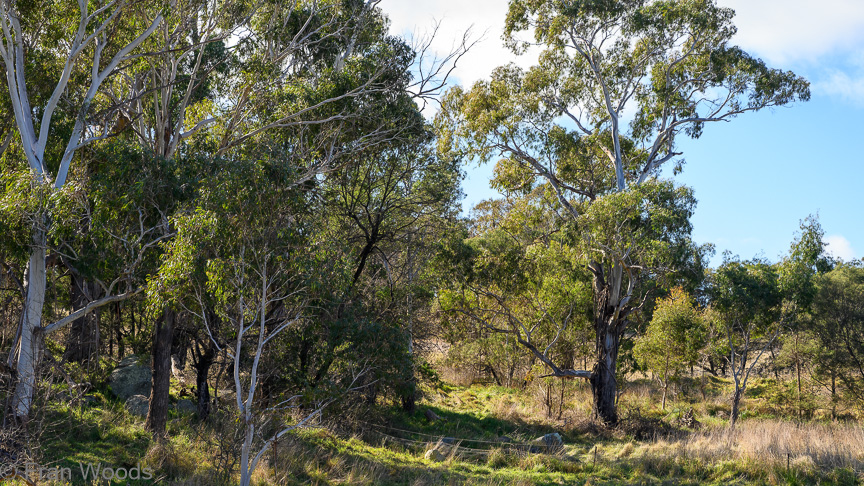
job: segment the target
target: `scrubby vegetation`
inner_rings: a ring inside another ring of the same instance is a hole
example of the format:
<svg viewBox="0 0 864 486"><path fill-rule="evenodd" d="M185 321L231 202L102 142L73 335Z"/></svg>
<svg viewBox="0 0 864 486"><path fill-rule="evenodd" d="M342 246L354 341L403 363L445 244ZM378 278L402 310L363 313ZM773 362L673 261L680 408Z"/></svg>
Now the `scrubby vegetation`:
<svg viewBox="0 0 864 486"><path fill-rule="evenodd" d="M13 0L0 2L0 61L7 75L0 99L0 454L3 481L13 484L547 484L860 484L864 478L864 263L831 258L817 217L807 217L778 261L727 254L712 268L713 244L693 242L691 220L699 191L675 181L684 163L675 140L698 137L713 123L810 99L809 82L792 72L772 68L733 45L734 13L710 0L510 1L503 40L518 56L531 36L542 51L534 67L502 66L473 86L454 86L447 77L471 43L466 37L449 55L436 58L427 44L390 33L385 4L374 0L219 0L123 1ZM502 195L461 212L463 166L494 162L492 185Z"/></svg>
<svg viewBox="0 0 864 486"><path fill-rule="evenodd" d="M350 406L340 413L325 414L319 421L279 442L253 477L252 484L560 484L860 484L864 479L864 431L855 420L838 421L823 417L805 422L795 422L775 399L779 389L777 380L759 380L745 402L746 418L733 429L728 428L728 396L735 386L726 379L712 378L705 387L708 399L703 401L696 380L683 380L671 395L665 411L658 406L662 388L647 380L636 380L621 394L621 426L611 430L590 417L590 390L575 382L552 382L551 388L565 387L563 413L549 417L544 380L533 381L522 389L480 384L458 386L429 381L422 386L424 398L412 414L385 403L362 407L362 415L352 414ZM168 422L168 440L154 441L144 427L143 419L130 414L119 400L96 392L94 402L50 407L41 424L39 464L74 468L73 484L93 484L79 479L78 463L149 467L156 472L154 479L140 484L230 484L236 477L237 424L217 414L204 423L189 415L173 415ZM531 444L537 437L556 432L562 435L564 447L556 451L539 450ZM443 447L447 456L440 462L425 458L427 451ZM437 418L430 420L426 412L431 411ZM126 484L122 480L100 484Z"/></svg>

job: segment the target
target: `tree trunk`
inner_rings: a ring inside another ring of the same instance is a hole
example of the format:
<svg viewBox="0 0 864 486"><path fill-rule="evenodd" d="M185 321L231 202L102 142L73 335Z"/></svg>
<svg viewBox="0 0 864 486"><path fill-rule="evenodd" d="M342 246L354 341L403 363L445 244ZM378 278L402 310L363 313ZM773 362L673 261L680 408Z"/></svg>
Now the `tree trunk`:
<svg viewBox="0 0 864 486"><path fill-rule="evenodd" d="M667 350L666 359L663 378L663 385L662 406L662 410L665 411L666 400L669 383L668 378L668 373L670 356Z"/></svg>
<svg viewBox="0 0 864 486"><path fill-rule="evenodd" d="M13 397L12 405L15 411L15 416L21 421L26 421L30 414L36 383L36 370L43 352L43 337L41 333L41 320L46 288L46 233L43 227L37 223L33 236L33 244L26 274L25 286L27 290L22 319L22 327L16 367L17 381Z"/></svg>
<svg viewBox="0 0 864 486"><path fill-rule="evenodd" d="M743 394L743 389L736 387L735 391L732 398L732 404L730 418L730 427L734 428L737 422L739 414L740 401Z"/></svg>
<svg viewBox="0 0 864 486"><path fill-rule="evenodd" d="M617 406L616 402L617 394L616 367L621 335L626 324L625 317L628 310L615 307L620 305L621 272L619 266L613 267L610 277L613 281L607 284L603 276L602 267L598 264L592 264L594 304L594 324L596 335L595 347L597 359L590 378L593 398L593 412L595 417L600 419L607 426L614 426L618 424Z"/></svg>
<svg viewBox="0 0 864 486"><path fill-rule="evenodd" d="M592 389L594 415L609 427L617 425L618 420L616 400L617 392L617 383L615 373L619 341L617 331L598 337L598 359L591 376L590 381Z"/></svg>
<svg viewBox="0 0 864 486"><path fill-rule="evenodd" d="M70 362L79 362L88 361L96 355L98 348L100 331L99 326L99 311L97 310L72 322L66 344L63 359ZM71 276L71 309L77 309L82 308L97 298L98 286L90 282L73 272Z"/></svg>
<svg viewBox="0 0 864 486"><path fill-rule="evenodd" d="M413 380L407 384L406 389L401 398L401 405L403 410L409 414L414 412L416 408L416 384Z"/></svg>
<svg viewBox="0 0 864 486"><path fill-rule="evenodd" d="M166 308L161 319L157 322L152 353L152 363L153 373L151 393L149 401L149 410L145 426L155 437L164 437L167 420L171 371L171 351L174 332L174 325L175 315L174 311Z"/></svg>
<svg viewBox="0 0 864 486"><path fill-rule="evenodd" d="M796 363L797 385L798 418L801 419L803 412L801 403L802 397L802 390L801 371L800 356L798 346L799 336L796 332L795 341L795 359Z"/></svg>
<svg viewBox="0 0 864 486"><path fill-rule="evenodd" d="M407 348L410 364L410 374L406 388L403 392L401 399L402 410L409 413L414 413L416 406L416 394L415 363L414 340L412 312L412 302L410 293L406 299L408 312Z"/></svg>
<svg viewBox="0 0 864 486"><path fill-rule="evenodd" d="M205 420L209 417L210 409L210 398L208 380L209 370L214 362L216 355L216 348L212 341L208 341L201 353L196 355L197 359L194 365L196 372L196 393L198 413L200 420Z"/></svg>

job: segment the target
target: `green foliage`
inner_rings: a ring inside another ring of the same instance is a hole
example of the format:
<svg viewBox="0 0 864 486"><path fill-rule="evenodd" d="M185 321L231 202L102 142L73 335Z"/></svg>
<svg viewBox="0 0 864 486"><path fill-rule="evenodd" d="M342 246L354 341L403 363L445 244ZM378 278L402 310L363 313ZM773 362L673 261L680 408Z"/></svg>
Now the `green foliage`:
<svg viewBox="0 0 864 486"><path fill-rule="evenodd" d="M638 339L634 351L635 356L650 370L660 377L664 385L668 387L668 380L677 376L698 360L700 352L706 342L707 334L702 318L691 297L682 288L672 288L669 296L658 301L653 317L646 329L645 334Z"/></svg>
<svg viewBox="0 0 864 486"><path fill-rule="evenodd" d="M712 276L712 304L723 316L724 325L728 326L733 334L732 341L733 345L741 345L752 338L763 337L777 321L780 316L780 306L782 298L775 268L766 261L757 259L743 262L726 254L724 258L724 262Z"/></svg>
<svg viewBox="0 0 864 486"><path fill-rule="evenodd" d="M815 297L816 289L814 281L817 275L827 272L833 267L834 262L826 253L826 244L823 240L824 232L816 217L810 216L800 223L801 232L792 243L789 254L779 265L779 277L780 286L786 300L800 312L806 312Z"/></svg>
<svg viewBox="0 0 864 486"><path fill-rule="evenodd" d="M816 338L818 345L813 361L814 370L822 383L832 389L831 381L838 383L833 385L833 393L836 394L839 389L861 400L864 395L864 324L864 269L860 262L840 263L831 271L816 278L816 292L809 317L805 321L805 326Z"/></svg>

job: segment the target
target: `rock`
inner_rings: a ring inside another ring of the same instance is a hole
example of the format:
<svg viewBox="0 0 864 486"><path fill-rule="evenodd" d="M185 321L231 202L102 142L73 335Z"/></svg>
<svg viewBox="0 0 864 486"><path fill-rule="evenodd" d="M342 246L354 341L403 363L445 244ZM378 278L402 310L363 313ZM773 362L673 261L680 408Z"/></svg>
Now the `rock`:
<svg viewBox="0 0 864 486"><path fill-rule="evenodd" d="M119 398L123 400L127 400L131 397L137 395L142 395L149 396L151 390L152 372L149 367L139 363L138 357L133 354L124 358L112 373L109 381L109 385L113 393Z"/></svg>
<svg viewBox="0 0 864 486"><path fill-rule="evenodd" d="M193 414L197 413L197 405L192 400L188 399L182 399L177 402L176 406L176 410L182 414Z"/></svg>
<svg viewBox="0 0 864 486"><path fill-rule="evenodd" d="M116 368L122 368L134 365L139 364L140 358L136 354L132 354L124 357L120 362Z"/></svg>
<svg viewBox="0 0 864 486"><path fill-rule="evenodd" d="M436 462L442 462L446 459L446 455L440 451L437 447L426 452L424 458L431 461Z"/></svg>
<svg viewBox="0 0 864 486"><path fill-rule="evenodd" d="M552 433L539 437L532 441L532 449L545 449L551 451L557 451L562 449L564 444L561 435L557 433Z"/></svg>
<svg viewBox="0 0 864 486"><path fill-rule="evenodd" d="M125 406L129 412L137 416L146 417L148 413L149 409L149 401L147 397L142 395L134 395L125 401Z"/></svg>
<svg viewBox="0 0 864 486"><path fill-rule="evenodd" d="M442 420L441 417L436 414L431 410L427 409L425 412L425 417L430 421L438 421Z"/></svg>

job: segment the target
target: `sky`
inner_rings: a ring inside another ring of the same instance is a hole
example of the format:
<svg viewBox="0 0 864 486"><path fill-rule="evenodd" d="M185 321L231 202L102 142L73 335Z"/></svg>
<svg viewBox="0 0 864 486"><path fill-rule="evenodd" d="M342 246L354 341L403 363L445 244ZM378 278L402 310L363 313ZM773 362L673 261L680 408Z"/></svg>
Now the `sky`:
<svg viewBox="0 0 864 486"><path fill-rule="evenodd" d="M693 239L700 243L714 243L718 251L712 263L719 264L724 250L744 258L763 257L776 261L787 252L802 219L812 214L819 216L831 254L845 260L864 257L864 223L860 193L864 182L864 45L864 0L717 0L720 5L734 8L738 33L733 41L751 54L763 59L771 67L794 71L811 81L811 101L740 116L731 122L707 125L700 140L679 139L679 146L687 162L675 181L692 187L699 202L693 218ZM391 19L391 33L421 37L440 21L433 49L442 54L448 52L469 28L473 39L478 41L453 72L453 82L468 87L478 80L487 78L495 67L513 62L525 67L532 65L532 55L516 56L503 47L501 37L507 6L507 0L383 0L381 6ZM483 199L500 196L488 186L493 166L466 166L464 211ZM671 169L663 173L671 178Z"/></svg>

